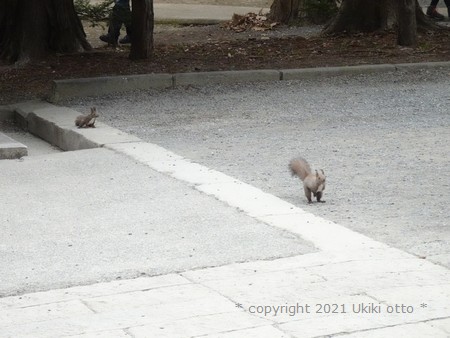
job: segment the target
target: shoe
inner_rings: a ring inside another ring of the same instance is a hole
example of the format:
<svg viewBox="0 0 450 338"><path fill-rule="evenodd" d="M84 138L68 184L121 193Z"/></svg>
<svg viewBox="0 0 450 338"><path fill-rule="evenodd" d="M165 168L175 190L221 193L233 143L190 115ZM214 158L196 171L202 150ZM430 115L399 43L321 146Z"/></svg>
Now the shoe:
<svg viewBox="0 0 450 338"><path fill-rule="evenodd" d="M118 43L114 41L110 36L111 35L105 34L107 35L101 35L99 38L100 40L109 44L115 45Z"/></svg>
<svg viewBox="0 0 450 338"><path fill-rule="evenodd" d="M120 39L119 38L119 43L122 44L129 44L131 43L131 39L127 34L124 38Z"/></svg>
<svg viewBox="0 0 450 338"><path fill-rule="evenodd" d="M445 17L441 14L437 12L436 7L429 6L427 9L426 14L429 17L436 20L440 21L444 20Z"/></svg>

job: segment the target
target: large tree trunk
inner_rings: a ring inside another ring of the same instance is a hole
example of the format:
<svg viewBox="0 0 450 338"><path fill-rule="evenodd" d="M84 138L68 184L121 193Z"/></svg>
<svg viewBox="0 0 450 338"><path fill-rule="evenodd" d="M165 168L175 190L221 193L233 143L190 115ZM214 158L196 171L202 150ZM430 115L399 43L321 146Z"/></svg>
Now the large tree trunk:
<svg viewBox="0 0 450 338"><path fill-rule="evenodd" d="M398 32L397 41L398 45L405 46L413 47L417 45L417 32L416 13L415 0L398 0L398 7L397 11L398 23Z"/></svg>
<svg viewBox="0 0 450 338"><path fill-rule="evenodd" d="M153 52L153 35L154 21L153 0L132 0L132 32L131 41L132 43L129 57L133 60L144 59L150 58Z"/></svg>
<svg viewBox="0 0 450 338"><path fill-rule="evenodd" d="M268 17L271 21L278 22L283 24L287 24L291 23L297 19L299 10L300 0L274 0L270 8L270 11Z"/></svg>
<svg viewBox="0 0 450 338"><path fill-rule="evenodd" d="M406 12L410 13L411 10L415 11L417 29L437 29L441 28L426 17L421 8L417 0L381 0L377 1L371 0L344 0L338 14L324 29L325 34L365 32L371 32L385 29L400 25L399 28L403 35L407 29L413 29L412 17L408 13L409 20L404 17L397 21L398 15L405 15ZM413 2L414 9L411 8ZM404 8L408 4L408 9ZM410 35L409 39L414 38ZM408 34L412 34L411 30Z"/></svg>
<svg viewBox="0 0 450 338"><path fill-rule="evenodd" d="M26 62L30 60L42 58L51 52L74 52L82 49L87 50L92 49L87 41L82 25L75 11L73 0L0 0L0 58L13 62Z"/></svg>
<svg viewBox="0 0 450 338"><path fill-rule="evenodd" d="M391 18L392 13L389 6L389 0L380 0L376 1L370 0L344 0L337 15L324 30L325 33L337 33L346 32L350 33L359 32L371 32L380 29L386 28Z"/></svg>

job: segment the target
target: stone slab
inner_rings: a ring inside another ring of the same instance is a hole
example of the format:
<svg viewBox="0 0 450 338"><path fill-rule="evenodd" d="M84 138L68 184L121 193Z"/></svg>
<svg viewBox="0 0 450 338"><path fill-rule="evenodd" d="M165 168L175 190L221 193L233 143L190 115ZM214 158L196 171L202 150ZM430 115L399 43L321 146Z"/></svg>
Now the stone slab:
<svg viewBox="0 0 450 338"><path fill-rule="evenodd" d="M440 338L449 338L449 332L436 327L431 326L437 321L430 321L425 323L423 322L392 326L393 327L384 327L372 330L365 330L348 334L339 335L340 338L375 338L396 337L421 338L425 337Z"/></svg>
<svg viewBox="0 0 450 338"><path fill-rule="evenodd" d="M113 76L104 77L59 80L53 81L51 94L49 100L54 103L64 99L68 99L76 97L97 96L118 92L126 92L135 90L158 89L163 89L173 87L173 82L172 75L168 74L143 74L139 75Z"/></svg>
<svg viewBox="0 0 450 338"><path fill-rule="evenodd" d="M17 159L28 155L28 147L21 143L16 141L8 136L0 132L0 159Z"/></svg>
<svg viewBox="0 0 450 338"><path fill-rule="evenodd" d="M435 68L440 68L448 70L450 69L450 62L447 62L444 61L440 62L436 62L416 63L409 63L395 64L396 71L397 70L412 71L419 70L423 70Z"/></svg>
<svg viewBox="0 0 450 338"><path fill-rule="evenodd" d="M394 64L364 65L337 67L326 67L299 69L291 69L277 70L273 69L257 70L229 71L198 72L170 74L166 73L158 74L148 74L117 76L71 79L53 81L52 88L49 101L55 103L65 99L80 97L99 96L122 92L129 92L134 90L161 89L172 88L176 86L223 84L264 81L297 80L344 75L367 74L400 70L450 67L450 62L428 62L430 63Z"/></svg>
<svg viewBox="0 0 450 338"><path fill-rule="evenodd" d="M281 70L282 76L282 80L295 80L310 79L327 77L332 76L351 75L362 74L366 74L380 72L396 71L396 66L389 64L383 64L381 65L363 65L355 66L333 67L320 67L316 68L294 69L285 69Z"/></svg>
<svg viewBox="0 0 450 338"><path fill-rule="evenodd" d="M14 113L10 106L0 106L0 121L5 120L13 119L14 117Z"/></svg>
<svg viewBox="0 0 450 338"><path fill-rule="evenodd" d="M96 128L77 128L74 122L77 116L88 113L88 106L85 112L80 112L64 107L57 106L46 102L36 101L30 101L11 106L22 121L23 119L26 128L29 132L58 147L63 150L67 151L96 148L101 147L109 143L132 142L140 141L140 139L134 136L108 126L100 122L96 122ZM101 119L101 111L100 115L99 119Z"/></svg>
<svg viewBox="0 0 450 338"><path fill-rule="evenodd" d="M174 74L174 86L203 85L223 83L224 84L248 82L269 81L276 81L281 79L279 70L247 70L243 71L225 71L190 73L180 73Z"/></svg>

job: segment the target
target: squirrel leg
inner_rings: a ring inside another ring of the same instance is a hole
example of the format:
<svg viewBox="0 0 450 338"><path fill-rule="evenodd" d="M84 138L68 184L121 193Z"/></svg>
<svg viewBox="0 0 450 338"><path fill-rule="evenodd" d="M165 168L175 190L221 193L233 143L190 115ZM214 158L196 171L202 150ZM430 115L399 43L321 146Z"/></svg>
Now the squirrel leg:
<svg viewBox="0 0 450 338"><path fill-rule="evenodd" d="M308 201L308 203L312 203L311 196L311 190L306 186L304 186L304 189L305 195Z"/></svg>
<svg viewBox="0 0 450 338"><path fill-rule="evenodd" d="M95 118L86 126L93 128L95 128L95 123L96 119Z"/></svg>
<svg viewBox="0 0 450 338"><path fill-rule="evenodd" d="M78 127L81 128L86 128L88 126L85 120L83 120L79 125Z"/></svg>
<svg viewBox="0 0 450 338"><path fill-rule="evenodd" d="M315 192L317 193L315 194L317 199L317 202L325 203L325 201L323 200L321 200L323 193L321 191L317 191L319 192Z"/></svg>

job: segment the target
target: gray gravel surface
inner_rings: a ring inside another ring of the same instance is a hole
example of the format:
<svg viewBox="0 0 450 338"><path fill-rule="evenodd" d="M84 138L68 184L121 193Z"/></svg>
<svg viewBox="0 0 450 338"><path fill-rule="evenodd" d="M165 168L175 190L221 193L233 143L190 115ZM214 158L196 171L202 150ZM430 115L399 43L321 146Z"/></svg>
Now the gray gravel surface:
<svg viewBox="0 0 450 338"><path fill-rule="evenodd" d="M163 146L190 159L245 181L307 210L393 246L450 267L450 214L448 206L450 198L450 108L450 86L449 71L433 71L399 72L382 74L301 81L246 84L227 86L192 87L161 91L138 92L127 95L78 100L64 103L84 112L87 106L97 105L102 121L146 140ZM289 176L287 168L289 159L299 154L308 159L313 168L323 168L328 177L324 198L328 203L307 205L299 180Z"/></svg>

